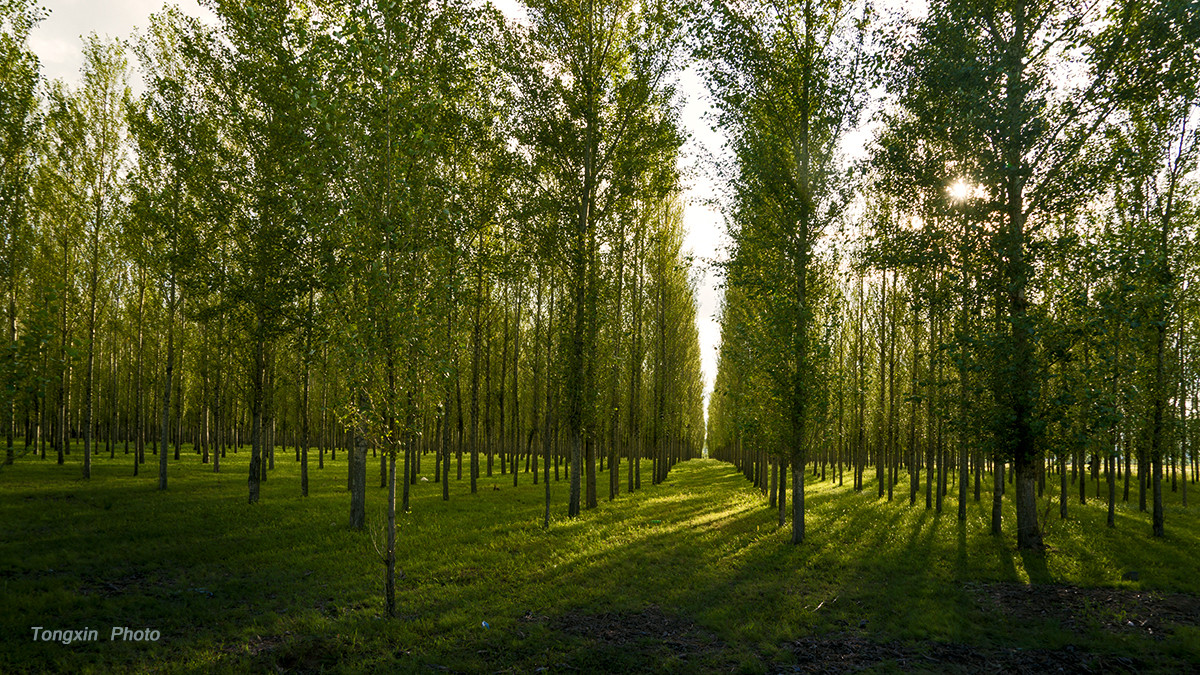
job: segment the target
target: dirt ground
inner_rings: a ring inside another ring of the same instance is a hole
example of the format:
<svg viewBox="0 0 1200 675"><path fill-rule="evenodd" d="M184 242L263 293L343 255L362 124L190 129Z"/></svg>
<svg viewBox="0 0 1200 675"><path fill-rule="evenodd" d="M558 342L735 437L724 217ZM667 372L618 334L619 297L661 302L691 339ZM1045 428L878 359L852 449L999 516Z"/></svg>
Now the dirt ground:
<svg viewBox="0 0 1200 675"><path fill-rule="evenodd" d="M1100 654L1073 645L1058 649L1025 649L1013 647L989 647L930 641L881 642L862 631L844 631L804 637L782 646L792 657L790 664L764 663L767 673L818 673L831 675L867 671L898 672L1028 674L1062 673L1073 674L1140 672L1158 664L1145 663L1136 655ZM1130 634L1161 641L1177 626L1200 626L1200 597L1130 590L1057 586L1033 586L1011 583L970 583L963 588L984 613L1004 622L1055 621L1066 630L1083 632L1097 629L1116 634ZM670 672L685 664L684 671L706 672L721 663L725 645L713 634L685 618L651 606L642 611L592 614L574 612L552 618L528 614L521 621L543 623L555 630L586 641L584 649L606 653L621 652ZM603 663L584 659L604 671ZM738 670L730 664L718 670Z"/></svg>
<svg viewBox="0 0 1200 675"><path fill-rule="evenodd" d="M1067 628L1080 630L1094 625L1113 633L1136 634L1155 639L1163 639L1171 630L1173 625L1200 626L1200 597L1187 595L1105 588L1082 588L1052 585L1033 586L1013 583L994 583L990 584L968 584L965 588L985 610L998 613L1011 622L1052 619Z"/></svg>

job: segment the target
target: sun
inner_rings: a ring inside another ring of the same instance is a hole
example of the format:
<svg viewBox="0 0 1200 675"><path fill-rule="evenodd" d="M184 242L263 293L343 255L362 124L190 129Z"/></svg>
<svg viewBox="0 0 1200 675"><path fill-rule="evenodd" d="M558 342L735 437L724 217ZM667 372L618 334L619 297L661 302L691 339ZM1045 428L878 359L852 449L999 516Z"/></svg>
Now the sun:
<svg viewBox="0 0 1200 675"><path fill-rule="evenodd" d="M961 180L959 180L947 187L947 192L951 199L958 201L964 200L971 196L976 190L972 185Z"/></svg>

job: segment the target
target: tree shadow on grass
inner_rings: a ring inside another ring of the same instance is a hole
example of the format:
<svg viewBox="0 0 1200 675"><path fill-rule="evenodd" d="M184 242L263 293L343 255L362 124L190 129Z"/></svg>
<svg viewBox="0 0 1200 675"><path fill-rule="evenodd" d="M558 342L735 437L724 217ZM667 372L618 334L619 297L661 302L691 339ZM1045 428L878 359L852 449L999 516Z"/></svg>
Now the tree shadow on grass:
<svg viewBox="0 0 1200 675"><path fill-rule="evenodd" d="M807 480L808 539L794 547L762 494L731 466L711 461L679 464L665 485L647 485L570 521L563 518L566 483L555 483L552 528L541 530L543 485L511 488L511 476L482 477L476 496L456 482L451 502L441 502L439 484L416 490L411 514L400 515L399 621L382 620L382 575L369 535L345 530L344 464L313 473L313 497L300 499L291 462L280 464L258 506L244 504L244 458L233 458L216 477L198 463L174 474L169 493L129 492L128 480L70 486L78 501L14 505L9 525L23 557L12 588L42 589L25 577L44 566L86 580L87 588L120 588L84 602L41 593L34 598L46 613L84 622L110 608L172 630L175 653L232 667L308 662L303 636L357 635L351 643L322 646L384 671L448 666L460 671L596 669L678 672L716 670L763 662L762 651L809 634L848 632L876 640L971 640L980 635L962 627L988 619L962 588L967 580L1026 582L1078 583L1130 567L1163 584L1195 584L1194 532L1169 520L1166 540L1150 539L1147 516L1119 509L1119 531L1107 531L1100 509L1075 510L1084 526L1065 526L1054 542L1065 550L1031 560L986 532L988 502L970 507L966 525L904 501L885 502L868 487L859 494L830 481ZM645 621L651 608L710 635L724 647L697 654L660 636L628 636L620 631ZM984 636L1023 645L1040 644L1036 626L998 628ZM166 586L120 583L132 570L151 579L163 571ZM31 494L63 493L62 483L31 481ZM585 629L606 619L617 638L588 635ZM572 635L561 620L574 616L586 632ZM54 467L44 467L30 477L60 476ZM133 655L121 663L150 667ZM112 510L95 507L112 497Z"/></svg>

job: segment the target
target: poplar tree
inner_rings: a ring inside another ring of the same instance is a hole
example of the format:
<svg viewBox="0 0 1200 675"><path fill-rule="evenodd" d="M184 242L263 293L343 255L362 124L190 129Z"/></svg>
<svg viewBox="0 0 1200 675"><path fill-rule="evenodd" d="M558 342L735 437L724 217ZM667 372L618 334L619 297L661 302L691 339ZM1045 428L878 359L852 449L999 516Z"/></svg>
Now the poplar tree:
<svg viewBox="0 0 1200 675"><path fill-rule="evenodd" d="M101 277L101 270L111 268L111 256L115 247L115 222L121 203L121 174L124 167L125 129L123 110L130 96L127 82L127 64L121 44L117 42L103 42L93 34L86 39L84 49L83 83L79 92L80 120L83 124L80 184L73 187L82 204L84 222L87 308L86 367L82 421L84 440L83 476L88 479L91 471L97 326L103 319L101 313L107 303L102 286L109 281ZM161 460L160 488L165 488L165 460Z"/></svg>
<svg viewBox="0 0 1200 675"><path fill-rule="evenodd" d="M674 90L670 82L680 35L681 8L665 1L638 5L622 0L589 0L583 3L535 0L528 3L533 25L530 38L535 62L543 64L549 79L529 77L524 95L531 100L526 141L539 154L538 164L553 175L558 198L558 225L563 231L563 257L571 316L563 334L564 375L567 427L570 437L570 486L568 516L579 516L584 472L588 482L588 508L595 507L595 470L593 449L597 436L596 364L601 318L598 303L602 261L597 254L604 225L616 216L620 195L631 186L622 174L626 167L638 166L638 156L661 156L654 148L680 146L671 109Z"/></svg>
<svg viewBox="0 0 1200 675"><path fill-rule="evenodd" d="M774 388L787 416L783 451L793 470L792 544L800 544L804 537L804 468L816 437L813 422L820 393L814 377L820 349L818 325L828 270L814 247L829 226L837 221L846 201L841 185L837 146L843 134L855 126L863 100L864 76L867 64L860 37L867 18L865 7L849 2L821 3L805 0L783 4L711 2L700 25L701 51L720 123L731 137L732 163L728 173L734 244L728 272L732 283L740 284L761 315L764 347L773 366Z"/></svg>
<svg viewBox="0 0 1200 675"><path fill-rule="evenodd" d="M1045 424L1040 397L1048 373L1038 347L1038 333L1046 328L1037 305L1037 246L1050 219L1072 215L1095 194L1102 153L1096 133L1121 100L1120 91L1148 75L1138 71L1138 48L1157 28L1136 14L1142 3L1120 2L1104 8L1094 3L1050 3L1028 0L1010 3L945 0L933 3L894 62L902 64L902 106L916 121L917 137L946 149L943 159L959 161L969 183L982 186L987 198L984 207L998 222L991 242L996 254L996 275L992 288L996 319L989 377L997 411L995 435L1001 455L1013 461L1018 547L1039 550L1044 546L1035 506ZM1051 73L1074 68L1084 76L1072 79L1054 78ZM945 185L962 178L946 165Z"/></svg>
<svg viewBox="0 0 1200 675"><path fill-rule="evenodd" d="M3 279L6 311L4 352L0 360L0 379L5 405L5 464L13 464L17 398L31 385L31 360L34 355L19 342L17 330L19 297L32 257L35 243L29 212L35 142L38 131L38 104L36 88L40 78L38 58L28 47L29 33L44 15L36 3L27 0L0 3L0 110L5 111L0 121L0 260L0 275Z"/></svg>
<svg viewBox="0 0 1200 675"><path fill-rule="evenodd" d="M273 436L264 427L272 397L268 384L276 341L297 322L297 306L321 280L322 204L329 202L323 184L330 174L324 132L322 75L326 65L320 43L329 40L331 19L312 3L298 1L281 3L205 0L220 22L219 37L194 30L186 43L189 66L201 80L207 113L214 118L222 154L221 199L226 216L221 237L229 246L221 252L226 272L220 279L220 311L236 315L246 326L253 350L250 365L251 456L248 482L250 503L257 502L270 457ZM204 251L210 263L217 250Z"/></svg>

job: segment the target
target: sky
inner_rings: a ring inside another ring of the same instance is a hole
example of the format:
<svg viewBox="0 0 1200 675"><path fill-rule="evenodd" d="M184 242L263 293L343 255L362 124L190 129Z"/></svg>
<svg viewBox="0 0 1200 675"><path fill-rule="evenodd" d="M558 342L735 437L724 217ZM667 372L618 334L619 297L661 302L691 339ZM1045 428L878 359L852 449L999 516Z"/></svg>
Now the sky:
<svg viewBox="0 0 1200 675"><path fill-rule="evenodd" d="M723 258L728 241L722 216L704 202L719 190L708 175L703 158L707 153L720 154L725 139L712 129L705 116L711 110L704 85L693 64L688 64L680 76L681 122L688 136L680 166L685 174L685 223L687 232L683 246L695 257L694 274L698 281L698 325L706 403L715 379L720 338L720 328L717 317L721 296L718 277L710 263ZM95 31L99 36L126 39L147 25L149 15L164 6L161 0L41 0L51 15L34 29L29 44L41 61L43 75L49 79L60 78L77 85L82 64L82 36ZM498 7L515 22L528 22L518 0L496 0ZM214 16L194 0L180 0L174 3L185 13L212 21ZM848 141L850 155L861 148L866 138L864 133Z"/></svg>

